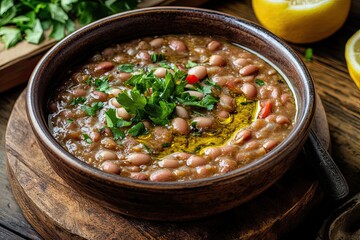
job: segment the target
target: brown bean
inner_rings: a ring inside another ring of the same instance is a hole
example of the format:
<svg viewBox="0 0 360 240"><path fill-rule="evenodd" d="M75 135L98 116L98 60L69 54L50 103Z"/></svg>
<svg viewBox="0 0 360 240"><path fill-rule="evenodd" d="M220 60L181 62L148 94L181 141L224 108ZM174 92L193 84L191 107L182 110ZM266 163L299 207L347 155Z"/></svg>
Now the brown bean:
<svg viewBox="0 0 360 240"><path fill-rule="evenodd" d="M291 98L289 94L285 93L280 96L281 102L283 104L287 103Z"/></svg>
<svg viewBox="0 0 360 240"><path fill-rule="evenodd" d="M202 166L196 167L196 172L198 175L199 176L203 178L204 177L208 176L212 173L211 169L212 170L211 166L207 165L206 166Z"/></svg>
<svg viewBox="0 0 360 240"><path fill-rule="evenodd" d="M212 66L222 66L226 65L226 60L220 55L212 55L209 60L209 64Z"/></svg>
<svg viewBox="0 0 360 240"><path fill-rule="evenodd" d="M253 75L254 74L259 71L259 68L255 65L248 65L240 69L239 73L243 76Z"/></svg>
<svg viewBox="0 0 360 240"><path fill-rule="evenodd" d="M196 66L188 70L188 74L190 75L194 75L199 79L201 80L205 78L207 74L207 70L206 67L202 66Z"/></svg>
<svg viewBox="0 0 360 240"><path fill-rule="evenodd" d="M102 62L100 63L99 63L95 66L94 71L97 72L106 72L111 70L112 68L113 70L114 64L111 62Z"/></svg>
<svg viewBox="0 0 360 240"><path fill-rule="evenodd" d="M118 76L120 80L125 81L126 81L132 77L132 74L130 73L120 72Z"/></svg>
<svg viewBox="0 0 360 240"><path fill-rule="evenodd" d="M193 155L191 156L190 156L186 162L187 165L191 167L195 167L207 164L207 160L204 158L199 156Z"/></svg>
<svg viewBox="0 0 360 240"><path fill-rule="evenodd" d="M210 128L214 123L214 119L209 117L196 117L191 121L194 122L195 122L197 128L202 129Z"/></svg>
<svg viewBox="0 0 360 240"><path fill-rule="evenodd" d="M103 102L107 101L107 94L103 92L98 91L94 91L93 93L95 96L95 98Z"/></svg>
<svg viewBox="0 0 360 240"><path fill-rule="evenodd" d="M119 94L123 92L123 90L115 88L111 89L108 91L109 94L113 96L117 96Z"/></svg>
<svg viewBox="0 0 360 240"><path fill-rule="evenodd" d="M236 169L237 167L237 162L231 159L225 158L227 159L222 159L219 163L219 171L222 173L227 173L231 171Z"/></svg>
<svg viewBox="0 0 360 240"><path fill-rule="evenodd" d="M76 97L82 97L86 95L87 93L87 91L81 88L78 88L73 90L73 95Z"/></svg>
<svg viewBox="0 0 360 240"><path fill-rule="evenodd" d="M150 54L148 52L144 51L140 51L137 55L137 59L138 58L142 60L146 61L150 60Z"/></svg>
<svg viewBox="0 0 360 240"><path fill-rule="evenodd" d="M221 43L217 41L213 40L215 41L211 41L207 46L207 47L210 51L214 51L219 49L221 47Z"/></svg>
<svg viewBox="0 0 360 240"><path fill-rule="evenodd" d="M222 121L226 120L231 116L229 112L224 110L220 110L222 111L217 112L217 117Z"/></svg>
<svg viewBox="0 0 360 240"><path fill-rule="evenodd" d="M183 152L178 152L180 153L176 153L172 155L177 159L184 160L188 159L191 155L191 154Z"/></svg>
<svg viewBox="0 0 360 240"><path fill-rule="evenodd" d="M163 44L163 40L164 42L163 38L155 38L157 39L152 39L154 40L150 41L150 45L154 48L160 48Z"/></svg>
<svg viewBox="0 0 360 240"><path fill-rule="evenodd" d="M150 49L150 47L149 43L148 43L145 41L140 41L138 44L137 48L141 50L146 50Z"/></svg>
<svg viewBox="0 0 360 240"><path fill-rule="evenodd" d="M182 52L188 51L187 50L187 48L184 42L180 40L171 40L169 43L170 48L175 51Z"/></svg>
<svg viewBox="0 0 360 240"><path fill-rule="evenodd" d="M213 159L214 159L222 154L222 152L221 148L217 147L208 147L210 148L206 148L204 151L204 153L207 157L208 156Z"/></svg>
<svg viewBox="0 0 360 240"><path fill-rule="evenodd" d="M55 102L53 102L49 104L48 107L51 113L55 113L57 110L57 103Z"/></svg>
<svg viewBox="0 0 360 240"><path fill-rule="evenodd" d="M255 140L251 140L247 142L244 146L244 150L249 151L251 151L259 148L259 143Z"/></svg>
<svg viewBox="0 0 360 240"><path fill-rule="evenodd" d="M117 145L117 143L111 138L109 137L107 137L101 140L101 144L104 148L111 149L116 149Z"/></svg>
<svg viewBox="0 0 360 240"><path fill-rule="evenodd" d="M241 145L251 137L251 131L244 129L246 130L242 130L237 133L234 138L234 144Z"/></svg>
<svg viewBox="0 0 360 240"><path fill-rule="evenodd" d="M175 159L167 158L165 159L164 159L160 161L159 160L159 165L160 167L169 168L177 168L179 165L179 161Z"/></svg>
<svg viewBox="0 0 360 240"><path fill-rule="evenodd" d="M99 132L95 131L95 132L90 133L90 137L93 142L97 142L100 141L101 137L101 134Z"/></svg>
<svg viewBox="0 0 360 240"><path fill-rule="evenodd" d="M213 75L218 73L222 71L222 68L218 66L210 66L208 67L207 68L207 74L209 75Z"/></svg>
<svg viewBox="0 0 360 240"><path fill-rule="evenodd" d="M148 178L149 178L147 174L139 172L131 172L129 176L130 178L138 180L148 180Z"/></svg>
<svg viewBox="0 0 360 240"><path fill-rule="evenodd" d="M129 164L137 166L144 165L148 164L151 160L151 158L148 154L142 153L132 153L127 156L127 160L129 163Z"/></svg>
<svg viewBox="0 0 360 240"><path fill-rule="evenodd" d="M224 94L223 93L220 97L219 101L219 105L224 109L229 112L230 112L234 111L236 106L235 99L228 95Z"/></svg>
<svg viewBox="0 0 360 240"><path fill-rule="evenodd" d="M280 124L289 124L290 122L288 118L286 116L282 115L278 115L276 118L276 122Z"/></svg>
<svg viewBox="0 0 360 240"><path fill-rule="evenodd" d="M96 159L105 161L108 160L115 160L117 159L117 155L113 152L108 150L101 150L97 152L95 158L96 156Z"/></svg>
<svg viewBox="0 0 360 240"><path fill-rule="evenodd" d="M175 114L179 117L186 119L189 119L190 117L189 113L188 112L184 107L180 106L176 106L175 110Z"/></svg>
<svg viewBox="0 0 360 240"><path fill-rule="evenodd" d="M160 182L169 181L173 179L173 173L168 169L160 169L155 171L150 174L150 180L153 181Z"/></svg>
<svg viewBox="0 0 360 240"><path fill-rule="evenodd" d="M164 78L166 75L167 69L162 67L157 68L154 72L154 75L159 78Z"/></svg>
<svg viewBox="0 0 360 240"><path fill-rule="evenodd" d="M278 142L274 140L269 140L263 144L263 148L264 147L266 151L270 151L271 150L275 147L277 146Z"/></svg>
<svg viewBox="0 0 360 240"><path fill-rule="evenodd" d="M175 117L171 122L172 127L175 132L185 135L189 133L190 129L188 122L184 119L179 117Z"/></svg>
<svg viewBox="0 0 360 240"><path fill-rule="evenodd" d="M130 120L132 116L132 115L127 112L125 108L121 107L117 109L116 112L116 113L118 117L123 119L126 120Z"/></svg>
<svg viewBox="0 0 360 240"><path fill-rule="evenodd" d="M234 155L237 151L237 147L228 145L223 146L221 147L222 153L222 155L229 156L230 156Z"/></svg>
<svg viewBox="0 0 360 240"><path fill-rule="evenodd" d="M202 99L204 96L204 94L200 92L196 91L185 91L191 96L197 97L198 99Z"/></svg>
<svg viewBox="0 0 360 240"><path fill-rule="evenodd" d="M243 58L239 58L235 60L234 61L233 63L238 66L243 67L247 65L248 64L248 60Z"/></svg>
<svg viewBox="0 0 360 240"><path fill-rule="evenodd" d="M255 98L257 95L257 91L256 87L252 84L248 83L244 83L241 88L241 89L244 94L246 98L251 99Z"/></svg>
<svg viewBox="0 0 360 240"><path fill-rule="evenodd" d="M271 114L264 119L268 122L275 122L276 120L276 115L275 114Z"/></svg>
<svg viewBox="0 0 360 240"><path fill-rule="evenodd" d="M115 163L111 161L106 161L102 163L102 167L103 171L108 172L106 173L116 174L120 174L121 170L119 166Z"/></svg>

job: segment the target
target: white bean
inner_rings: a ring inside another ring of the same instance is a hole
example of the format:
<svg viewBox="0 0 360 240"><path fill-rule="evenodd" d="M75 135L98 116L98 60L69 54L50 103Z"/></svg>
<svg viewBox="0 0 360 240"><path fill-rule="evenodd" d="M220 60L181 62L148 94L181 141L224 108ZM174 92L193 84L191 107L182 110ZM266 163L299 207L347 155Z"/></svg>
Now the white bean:
<svg viewBox="0 0 360 240"><path fill-rule="evenodd" d="M259 71L259 68L255 65L248 65L240 69L239 73L243 76L246 76L254 74Z"/></svg>
<svg viewBox="0 0 360 240"><path fill-rule="evenodd" d="M151 173L150 178L151 181L163 182L164 181L169 181L173 179L173 173L168 169L160 169Z"/></svg>
<svg viewBox="0 0 360 240"><path fill-rule="evenodd" d="M212 55L209 60L209 64L212 66L222 66L226 65L226 60L220 55Z"/></svg>
<svg viewBox="0 0 360 240"><path fill-rule="evenodd" d="M198 156L194 155L190 157L189 158L186 162L187 165L191 167L195 167L207 164L207 160L205 158Z"/></svg>
<svg viewBox="0 0 360 240"><path fill-rule="evenodd" d="M96 153L96 159L101 160L115 160L117 159L117 155L113 152L108 150L100 150L100 151Z"/></svg>
<svg viewBox="0 0 360 240"><path fill-rule="evenodd" d="M138 166L147 164L151 161L151 157L147 154L143 153L132 153L128 155L127 160L131 165L135 165Z"/></svg>
<svg viewBox="0 0 360 240"><path fill-rule="evenodd" d="M111 161L106 161L102 163L102 167L103 171L104 171L108 173L116 174L120 174L121 170L118 165Z"/></svg>
<svg viewBox="0 0 360 240"><path fill-rule="evenodd" d="M170 48L175 51L182 52L187 51L187 47L186 47L185 43L179 40L171 40L169 43Z"/></svg>
<svg viewBox="0 0 360 240"><path fill-rule="evenodd" d="M214 51L219 49L221 47L221 43L217 41L213 40L215 41L211 41L207 46L207 47L210 51Z"/></svg>
<svg viewBox="0 0 360 240"><path fill-rule="evenodd" d="M154 75L159 78L164 78L166 75L167 69L165 68L160 67L158 68L154 71Z"/></svg>
<svg viewBox="0 0 360 240"><path fill-rule="evenodd" d="M185 119L189 119L190 117L190 116L188 112L184 107L180 106L176 106L175 111L175 112L177 116Z"/></svg>
<svg viewBox="0 0 360 240"><path fill-rule="evenodd" d="M163 40L164 42L163 38L155 38L157 39L152 39L154 40L150 41L150 45L154 48L160 48L163 44Z"/></svg>
<svg viewBox="0 0 360 240"><path fill-rule="evenodd" d="M191 121L194 122L195 122L197 128L201 129L206 128L207 128L211 127L214 123L214 119L209 117L196 117Z"/></svg>
<svg viewBox="0 0 360 240"><path fill-rule="evenodd" d="M255 98L257 95L257 90L255 86L249 83L244 83L242 87L241 88L241 89L244 94L246 98L251 99Z"/></svg>
<svg viewBox="0 0 360 240"><path fill-rule="evenodd" d="M236 106L235 101L235 99L228 95L224 94L223 93L220 97L220 99L219 103L222 108L229 112L230 112L234 111Z"/></svg>
<svg viewBox="0 0 360 240"><path fill-rule="evenodd" d="M185 119L178 117L176 118L174 118L171 122L172 127L175 132L185 135L189 133L190 129L190 128L187 121Z"/></svg>
<svg viewBox="0 0 360 240"><path fill-rule="evenodd" d="M128 113L125 108L121 107L116 110L117 116L117 117L121 118L125 120L130 120L132 116L130 116L132 115Z"/></svg>
<svg viewBox="0 0 360 240"><path fill-rule="evenodd" d="M188 70L188 74L190 75L194 75L199 79L201 80L206 77L207 73L207 71L206 67L202 66L196 66Z"/></svg>

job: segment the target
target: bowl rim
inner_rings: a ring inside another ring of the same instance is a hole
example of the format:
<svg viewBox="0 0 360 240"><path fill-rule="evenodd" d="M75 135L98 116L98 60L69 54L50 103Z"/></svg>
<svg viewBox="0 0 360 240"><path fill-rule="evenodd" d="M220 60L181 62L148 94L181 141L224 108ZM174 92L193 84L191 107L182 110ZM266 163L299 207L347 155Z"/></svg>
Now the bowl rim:
<svg viewBox="0 0 360 240"><path fill-rule="evenodd" d="M77 30L69 35L59 42L46 53L37 64L32 73L27 87L26 100L26 108L28 119L37 138L47 150L56 155L58 159L66 162L64 163L94 179L105 181L114 185L142 188L145 189L163 189L172 190L199 187L205 187L214 183L227 180L237 179L247 175L249 172L263 168L270 164L276 164L279 160L273 159L276 155L283 154L285 150L290 151L295 150L299 134L306 136L310 128L315 109L315 90L312 78L304 63L291 47L278 37L259 25L248 20L225 13L208 9L189 7L165 6L154 7L138 9L115 14L91 23ZM164 11L167 12L191 12L200 14L204 14L208 17L220 17L222 22L226 19L240 23L252 34L263 39L270 38L276 47L285 50L291 57L295 66L299 68L301 73L306 92L305 94L307 102L304 106L305 115L298 119L294 127L286 138L272 151L246 165L222 175L184 181L158 182L138 180L107 173L84 162L74 156L64 149L55 139L52 135L46 123L40 118L41 106L34 107L37 94L34 94L37 85L38 73L44 64L62 47L73 41L78 34L94 31L103 25L109 24L112 22L122 20L120 18Z"/></svg>

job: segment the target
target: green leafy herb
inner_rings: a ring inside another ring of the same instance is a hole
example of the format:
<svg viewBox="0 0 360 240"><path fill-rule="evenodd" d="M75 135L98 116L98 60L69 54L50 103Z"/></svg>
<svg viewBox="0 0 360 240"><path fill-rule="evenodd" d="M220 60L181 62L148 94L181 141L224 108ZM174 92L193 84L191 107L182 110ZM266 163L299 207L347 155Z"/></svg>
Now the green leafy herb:
<svg viewBox="0 0 360 240"><path fill-rule="evenodd" d="M41 1L37 0L2 0L0 3L0 40L4 43L7 49L15 45L20 41L24 39L29 42L35 44L39 44L44 38L44 31L50 28L50 37L60 40L67 34L75 30L75 25L74 21L76 21L81 25L87 24L95 20L115 13L132 9L136 7L139 2L138 0L94 0L90 1L84 0L45 0Z"/></svg>
<svg viewBox="0 0 360 240"><path fill-rule="evenodd" d="M262 86L266 83L262 80L257 78L256 80L255 78L255 83L260 86Z"/></svg>
<svg viewBox="0 0 360 240"><path fill-rule="evenodd" d="M171 66L167 63L163 62L159 62L158 64L159 66L167 69L171 69Z"/></svg>
<svg viewBox="0 0 360 240"><path fill-rule="evenodd" d="M113 134L114 140L119 140L124 138L125 136L125 135L124 131L123 131L118 128L111 128L111 130Z"/></svg>
<svg viewBox="0 0 360 240"><path fill-rule="evenodd" d="M104 92L110 88L109 83L107 75L106 77L104 77L100 79L96 79L94 80L94 84L97 88L95 89L98 91Z"/></svg>
<svg viewBox="0 0 360 240"><path fill-rule="evenodd" d="M119 128L123 127L130 126L132 123L116 117L116 113L115 109L110 109L105 112L105 116L107 124L107 127L111 128L115 127Z"/></svg>
<svg viewBox="0 0 360 240"><path fill-rule="evenodd" d="M305 59L308 63L309 62L312 60L313 56L313 49L311 48L307 48L305 51Z"/></svg>
<svg viewBox="0 0 360 240"><path fill-rule="evenodd" d="M92 106L82 106L82 108L86 113L88 116L92 116L96 114L98 110L99 110L103 107L103 103L101 102L94 102L90 105Z"/></svg>
<svg viewBox="0 0 360 240"><path fill-rule="evenodd" d="M198 64L189 60L188 61L186 65L186 68L190 69L188 68L194 68L192 67L198 66Z"/></svg>
<svg viewBox="0 0 360 240"><path fill-rule="evenodd" d="M145 125L141 122L138 123L130 128L127 133L135 137L141 135L145 133L146 131Z"/></svg>
<svg viewBox="0 0 360 240"><path fill-rule="evenodd" d="M170 147L172 145L169 143L163 143L162 146L164 148Z"/></svg>
<svg viewBox="0 0 360 240"><path fill-rule="evenodd" d="M150 58L153 63L159 62L163 60L164 60L164 55L160 53L161 54L156 54L154 53L150 55Z"/></svg>
<svg viewBox="0 0 360 240"><path fill-rule="evenodd" d="M83 104L86 100L86 98L84 97L78 97L76 98L72 98L70 104L72 106L79 104Z"/></svg>
<svg viewBox="0 0 360 240"><path fill-rule="evenodd" d="M251 104L256 102L254 101L247 101L245 102L240 102L240 105L246 105Z"/></svg>
<svg viewBox="0 0 360 240"><path fill-rule="evenodd" d="M69 118L65 121L67 121L67 123L71 123L74 122L74 119Z"/></svg>
<svg viewBox="0 0 360 240"><path fill-rule="evenodd" d="M82 134L83 137L86 143L91 144L92 143L91 139L88 134Z"/></svg>
<svg viewBox="0 0 360 240"><path fill-rule="evenodd" d="M134 64L121 64L123 65L119 65L118 68L119 71L124 72L130 73L134 71Z"/></svg>
<svg viewBox="0 0 360 240"><path fill-rule="evenodd" d="M212 110L214 107L215 103L219 102L218 101L218 99L217 99L211 95L207 95L199 101L197 97L191 96L189 93L185 92L181 95L181 96L177 98L178 102L186 106L192 106L201 108L205 108L208 110Z"/></svg>

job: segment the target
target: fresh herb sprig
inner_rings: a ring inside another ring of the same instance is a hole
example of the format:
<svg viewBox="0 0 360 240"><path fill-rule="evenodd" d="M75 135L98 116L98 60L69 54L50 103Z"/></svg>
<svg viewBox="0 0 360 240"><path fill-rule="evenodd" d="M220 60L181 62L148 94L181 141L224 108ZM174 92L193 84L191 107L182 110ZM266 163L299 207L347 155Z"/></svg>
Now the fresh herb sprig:
<svg viewBox="0 0 360 240"><path fill-rule="evenodd" d="M50 30L50 37L59 40L75 30L75 20L81 25L85 25L93 21L115 13L133 9L137 6L139 0L49 0L2 0L0 4L0 40L5 43L5 48L9 48L16 45L20 41L25 40L30 43L39 44L44 38L44 31Z"/></svg>

